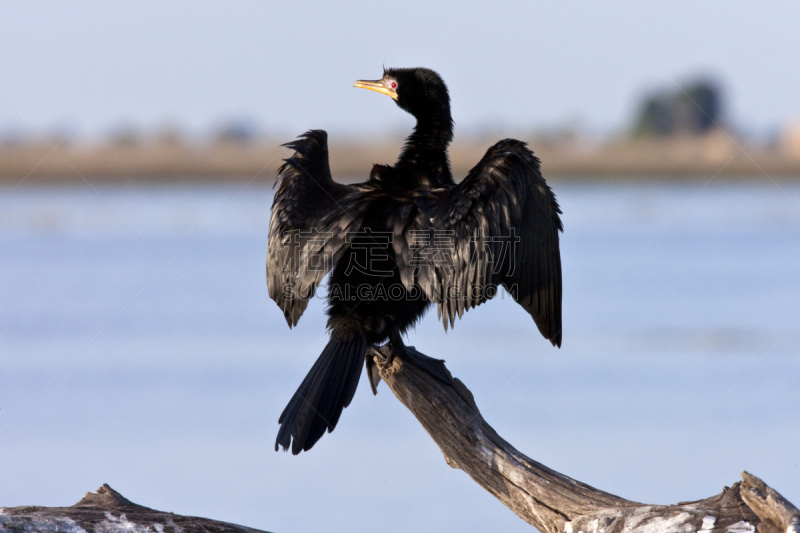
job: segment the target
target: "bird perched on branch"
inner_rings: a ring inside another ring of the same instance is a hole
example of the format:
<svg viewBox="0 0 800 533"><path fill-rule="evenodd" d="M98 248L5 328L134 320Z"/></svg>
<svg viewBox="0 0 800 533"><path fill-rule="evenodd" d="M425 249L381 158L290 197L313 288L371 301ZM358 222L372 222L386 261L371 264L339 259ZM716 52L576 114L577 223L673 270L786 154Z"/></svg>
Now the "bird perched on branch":
<svg viewBox="0 0 800 533"><path fill-rule="evenodd" d="M329 165L326 131L312 129L286 145L296 152L280 167L270 223L267 262L268 295L280 306L290 327L295 326L324 277L331 271L327 296L330 340L281 415L275 447L291 448L293 455L311 448L325 432L334 430L342 411L353 398L368 351L388 340L391 352L427 368L435 377L448 380L431 360L403 344L402 336L434 302L446 328L454 326L455 317L495 296L501 286L530 314L542 335L554 345L561 346L561 270L558 233L562 230L559 205L540 172L540 162L521 140L505 139L493 145L460 183L453 181L447 150L454 134L448 90L442 78L431 69L385 69L380 81L357 81L354 86L387 95L418 121L394 166L374 165L367 182L349 186L332 181ZM374 392L380 378L370 356L367 360L368 376Z"/></svg>

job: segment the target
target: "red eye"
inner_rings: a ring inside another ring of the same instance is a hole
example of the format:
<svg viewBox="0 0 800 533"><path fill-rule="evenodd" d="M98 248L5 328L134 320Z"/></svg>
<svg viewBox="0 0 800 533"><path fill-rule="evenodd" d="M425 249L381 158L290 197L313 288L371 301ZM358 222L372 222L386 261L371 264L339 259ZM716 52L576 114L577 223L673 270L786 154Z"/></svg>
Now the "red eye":
<svg viewBox="0 0 800 533"><path fill-rule="evenodd" d="M396 82L392 82L391 85L392 88L396 88L397 87L397 83Z"/></svg>

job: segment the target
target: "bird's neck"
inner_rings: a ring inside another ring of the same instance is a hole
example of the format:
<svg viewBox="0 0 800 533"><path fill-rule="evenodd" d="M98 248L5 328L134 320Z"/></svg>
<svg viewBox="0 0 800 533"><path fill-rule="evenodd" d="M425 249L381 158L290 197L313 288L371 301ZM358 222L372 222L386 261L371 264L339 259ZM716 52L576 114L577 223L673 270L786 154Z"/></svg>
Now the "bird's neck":
<svg viewBox="0 0 800 533"><path fill-rule="evenodd" d="M453 185L454 181L451 173L447 149L453 137L453 124L449 113L438 116L418 118L417 123L412 134L408 137L395 167L408 181L404 186L415 189L424 188L434 188Z"/></svg>

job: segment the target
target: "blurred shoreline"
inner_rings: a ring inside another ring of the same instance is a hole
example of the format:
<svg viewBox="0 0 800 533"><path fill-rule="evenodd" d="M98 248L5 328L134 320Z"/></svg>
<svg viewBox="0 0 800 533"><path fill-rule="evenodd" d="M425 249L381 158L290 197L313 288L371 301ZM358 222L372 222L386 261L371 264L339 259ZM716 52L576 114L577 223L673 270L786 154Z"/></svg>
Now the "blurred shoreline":
<svg viewBox="0 0 800 533"><path fill-rule="evenodd" d="M22 142L0 144L0 184L15 185L24 180L25 184L78 184L85 179L95 183L143 183L257 181L271 184L282 159L290 155L290 151L263 140L191 142L181 139L120 143L107 142L58 144ZM543 172L546 177L589 180L656 180L707 179L712 176L727 179L800 179L800 147L787 143L751 145L721 130L715 130L700 136L692 135L657 138L627 138L599 142L580 138L563 139L543 137L529 140L529 145L542 161ZM404 140L399 139L330 141L330 163L333 176L340 181L366 180L373 163L392 164L396 159ZM461 179L497 139L472 137L457 139L450 148L451 163L457 180Z"/></svg>

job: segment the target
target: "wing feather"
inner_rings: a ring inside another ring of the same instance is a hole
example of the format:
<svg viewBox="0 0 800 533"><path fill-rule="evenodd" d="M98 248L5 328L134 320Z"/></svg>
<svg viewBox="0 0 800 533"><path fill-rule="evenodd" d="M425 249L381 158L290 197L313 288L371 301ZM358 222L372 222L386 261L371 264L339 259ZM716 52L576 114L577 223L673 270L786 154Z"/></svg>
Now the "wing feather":
<svg viewBox="0 0 800 533"><path fill-rule="evenodd" d="M522 141L507 139L492 146L462 182L448 191L435 203L418 202L416 212L409 214L410 223L401 230L395 225L395 247L403 282L408 288L416 282L430 300L438 304L438 313L446 328L454 326L456 316L494 297L501 284L533 318L542 335L556 345L561 345L561 267L558 232L563 231L557 200L541 174L539 161ZM435 242L435 238L414 240L413 235L432 231L435 235L453 235L449 243ZM415 250L399 250L408 246Z"/></svg>
<svg viewBox="0 0 800 533"><path fill-rule="evenodd" d="M327 134L322 130L310 130L286 145L295 151L279 169L276 184L277 188L271 212L267 256L266 273L269 295L280 307L290 328L296 325L319 284L333 265L344 244L343 233L328 230L333 226L349 227L353 222L353 215L343 208L347 197L356 190L352 187L334 182L331 176L328 159Z"/></svg>

